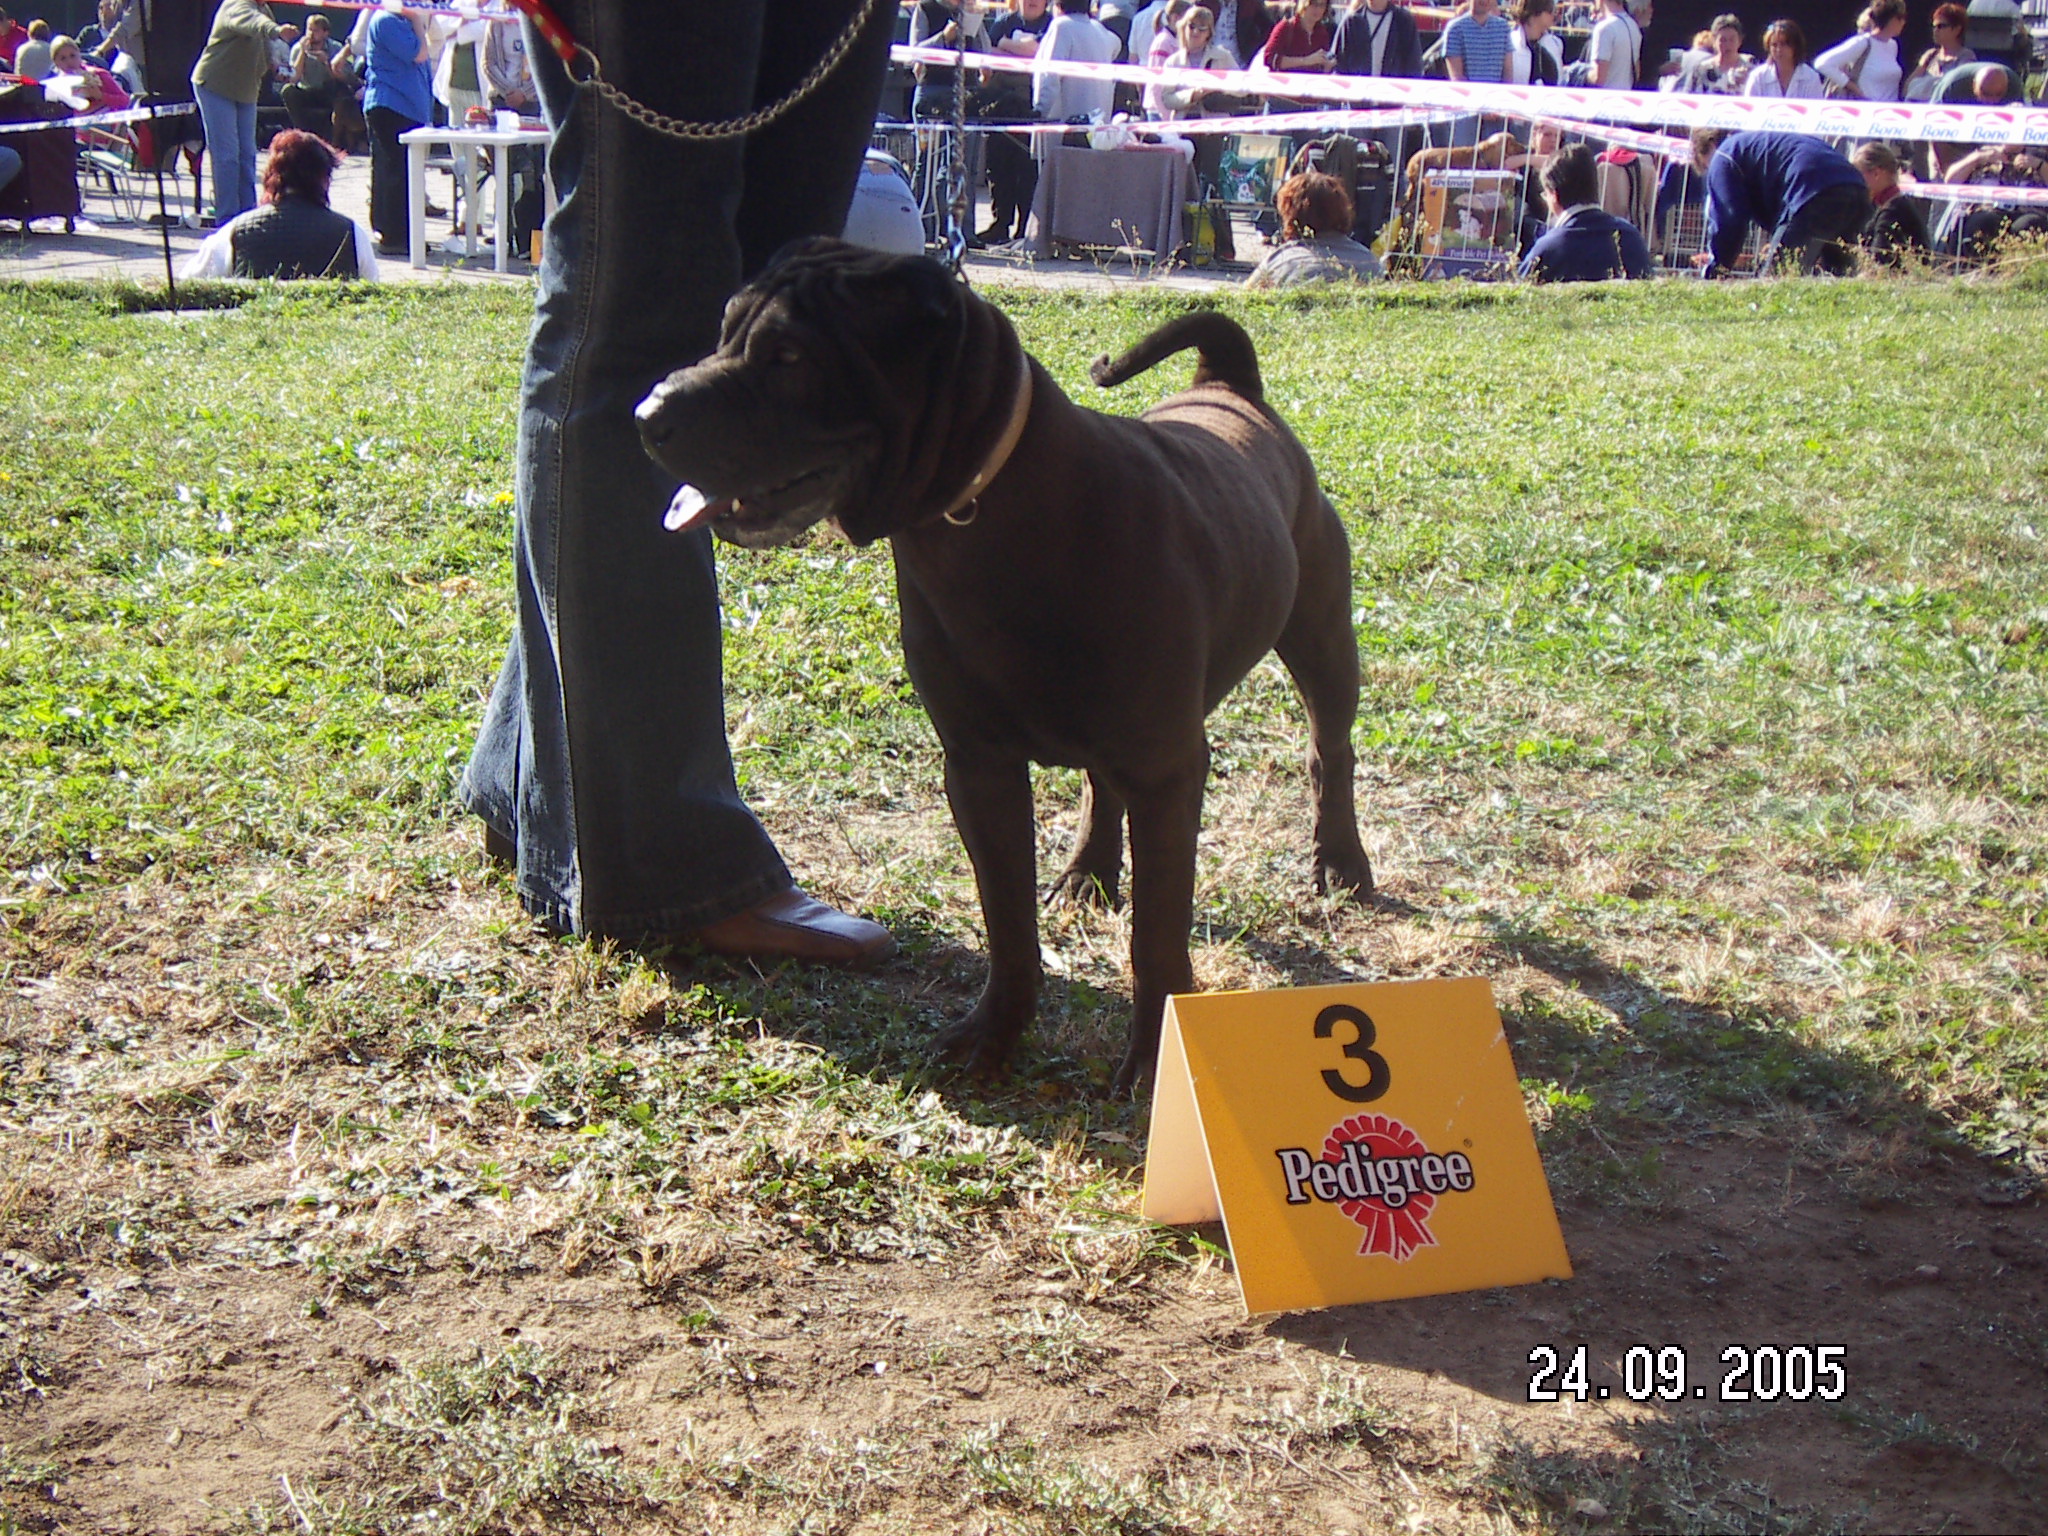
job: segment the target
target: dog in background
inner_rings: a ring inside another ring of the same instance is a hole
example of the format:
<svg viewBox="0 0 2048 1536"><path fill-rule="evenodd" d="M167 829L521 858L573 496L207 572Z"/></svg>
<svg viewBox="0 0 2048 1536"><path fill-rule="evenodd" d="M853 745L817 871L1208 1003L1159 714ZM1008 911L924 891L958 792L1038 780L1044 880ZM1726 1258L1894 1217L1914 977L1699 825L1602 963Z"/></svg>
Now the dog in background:
<svg viewBox="0 0 2048 1536"><path fill-rule="evenodd" d="M660 383L638 408L646 449L683 483L668 518L751 548L785 544L828 517L857 545L891 540L908 671L944 747L947 798L974 868L987 936L989 976L974 1009L939 1035L936 1049L982 1075L1000 1071L1035 1014L1040 980L1031 763L1084 769L1081 838L1054 894L1116 900L1129 819L1134 1013L1116 1087L1125 1092L1153 1069L1165 998L1192 985L1189 947L1198 828L1210 757L1204 718L1269 650L1287 664L1311 715L1315 888L1370 894L1373 875L1354 820L1352 733L1359 683L1347 538L1302 446L1265 400L1251 338L1228 316L1199 310L1166 323L1119 359L1098 358L1091 377L1108 388L1191 346L1200 354L1192 385L1133 421L1077 407L1028 354L1005 316L928 258L881 256L820 239L795 245L729 304L718 350Z"/></svg>

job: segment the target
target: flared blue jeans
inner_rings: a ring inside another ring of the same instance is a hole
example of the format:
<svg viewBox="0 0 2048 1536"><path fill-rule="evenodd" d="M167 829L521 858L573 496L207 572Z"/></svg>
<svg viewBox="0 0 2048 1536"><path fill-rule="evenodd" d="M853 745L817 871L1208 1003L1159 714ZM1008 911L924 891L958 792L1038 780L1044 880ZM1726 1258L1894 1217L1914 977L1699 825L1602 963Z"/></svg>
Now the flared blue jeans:
<svg viewBox="0 0 2048 1536"><path fill-rule="evenodd" d="M884 0L847 58L785 118L742 138L683 140L654 132L574 83L544 41L529 29L527 46L551 134L547 162L559 201L547 220L534 326L524 367L516 462L516 627L460 789L465 804L516 847L517 886L523 905L559 930L636 940L687 931L753 906L791 885L789 870L736 788L726 737L718 592L709 534L667 532L661 521L676 484L641 450L633 408L656 381L715 349L724 302L791 239L841 230L877 105L895 10ZM597 54L607 80L655 110L691 121L726 120L783 97L814 66L857 9L857 0L718 0L567 0L557 8L576 39Z"/></svg>

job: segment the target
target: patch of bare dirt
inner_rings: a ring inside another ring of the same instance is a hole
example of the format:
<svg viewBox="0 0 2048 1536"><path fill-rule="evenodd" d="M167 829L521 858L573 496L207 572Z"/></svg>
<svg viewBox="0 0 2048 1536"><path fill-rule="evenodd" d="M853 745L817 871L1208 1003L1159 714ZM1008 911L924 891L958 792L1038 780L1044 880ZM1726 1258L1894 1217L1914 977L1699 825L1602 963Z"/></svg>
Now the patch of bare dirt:
<svg viewBox="0 0 2048 1536"><path fill-rule="evenodd" d="M392 1203L386 1261L340 1278L282 1246L241 1242L294 1209L291 1138L322 1134L302 1110L202 1095L208 1058L237 1020L233 972L256 1000L318 971L342 981L388 947L443 956L491 949L537 997L576 951L504 934L504 900L479 881L395 895L366 874L285 923L245 892L223 901L146 888L58 911L17 947L0 1018L14 1085L40 1108L0 1127L0 1474L0 1502L23 1532L196 1532L228 1529L252 1506L283 1507L287 1489L344 1489L367 1474L360 1414L407 1364L531 1344L566 1366L581 1396L579 1427L626 1467L708 1466L727 1456L809 1488L817 1529L1015 1529L961 1456L996 1424L1043 1467L1085 1463L1113 1476L1186 1480L1227 1494L1230 1530L1593 1528L1622 1510L1654 1526L2008 1531L2048 1527L2048 1211L2037 1199L2008 1205L1978 1164L1928 1153L1905 1159L1872 1194L1866 1150L1789 1113L1692 1130L1665 1146L1653 1197L1571 1195L1559 1207L1577 1272L1572 1282L1247 1321L1220 1267L1152 1265L1108 1286L990 1241L931 1261L867 1262L693 1234L651 1285L648 1254L590 1258L557 1226L480 1217L463 1196ZM1840 1348L1847 1389L1842 1401L1720 1401L1726 1348ZM1605 1400L1530 1404L1531 1350L1583 1347ZM1624 1401L1621 1361L1636 1349L1684 1351L1688 1397L1678 1403ZM607 1529L748 1529L744 1496L619 1516ZM142 1038L131 1076L85 1093L74 1051L83 1030ZM156 1236L116 1230L123 1188L188 1229ZM935 982L907 965L884 985L915 1007ZM1341 1415L1312 1412L1335 1378L1355 1395ZM321 1069L349 1081L346 1039Z"/></svg>

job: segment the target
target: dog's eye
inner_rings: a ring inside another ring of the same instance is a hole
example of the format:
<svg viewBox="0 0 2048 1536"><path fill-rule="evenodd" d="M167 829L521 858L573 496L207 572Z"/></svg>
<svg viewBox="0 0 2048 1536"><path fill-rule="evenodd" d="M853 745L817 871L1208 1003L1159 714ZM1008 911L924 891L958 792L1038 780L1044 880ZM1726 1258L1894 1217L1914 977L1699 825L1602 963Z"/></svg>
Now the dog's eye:
<svg viewBox="0 0 2048 1536"><path fill-rule="evenodd" d="M803 361L803 354L800 349L792 345L784 344L777 348L775 354L775 362L784 365L794 365Z"/></svg>

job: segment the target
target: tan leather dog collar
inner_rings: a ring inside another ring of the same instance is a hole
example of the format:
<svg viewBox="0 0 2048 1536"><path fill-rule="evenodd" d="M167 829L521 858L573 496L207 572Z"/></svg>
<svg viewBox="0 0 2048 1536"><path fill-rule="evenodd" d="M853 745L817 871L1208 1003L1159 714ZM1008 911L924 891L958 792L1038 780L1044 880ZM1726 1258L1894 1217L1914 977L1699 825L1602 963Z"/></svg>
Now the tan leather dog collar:
<svg viewBox="0 0 2048 1536"><path fill-rule="evenodd" d="M1008 423L991 453L957 499L939 515L956 526L964 526L972 522L978 510L978 495L1001 471L1019 443L1030 412L1033 396L1033 388L1029 356L1020 351L1020 380ZM959 516L964 508L967 515Z"/></svg>

